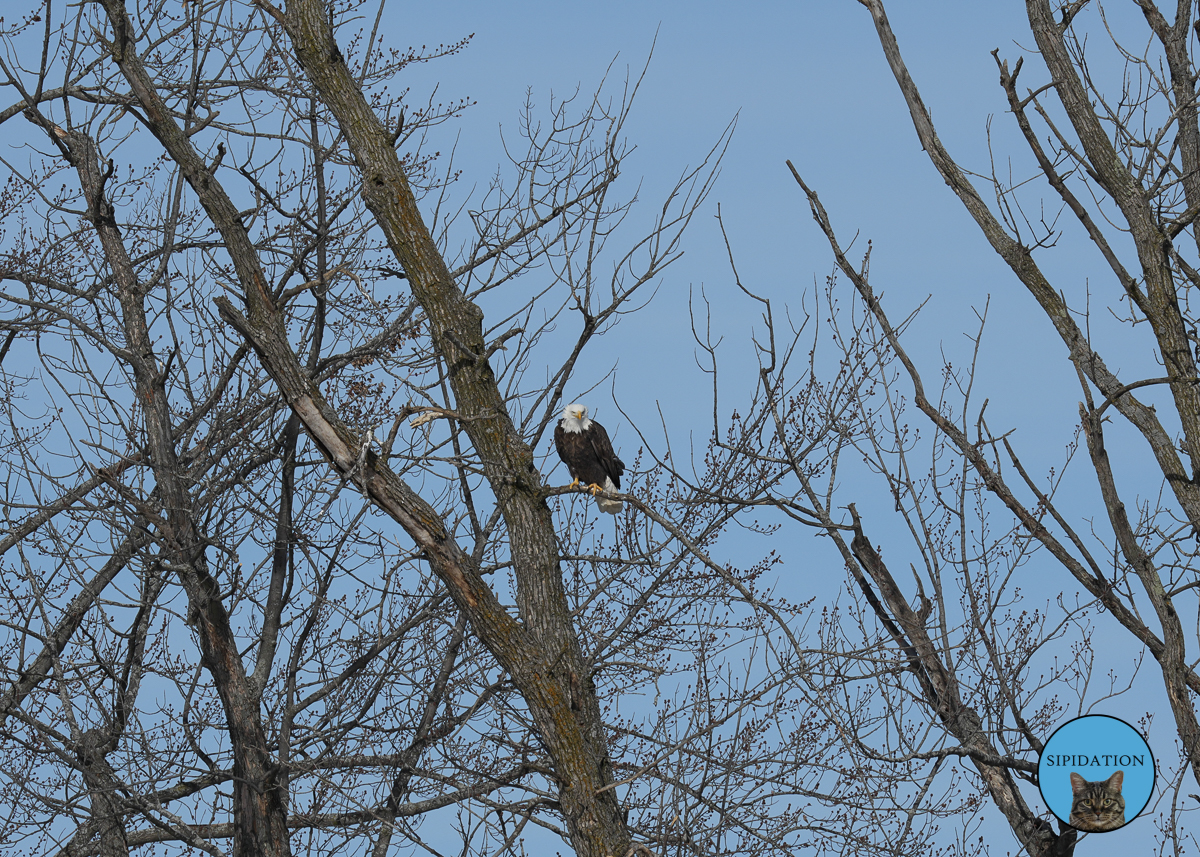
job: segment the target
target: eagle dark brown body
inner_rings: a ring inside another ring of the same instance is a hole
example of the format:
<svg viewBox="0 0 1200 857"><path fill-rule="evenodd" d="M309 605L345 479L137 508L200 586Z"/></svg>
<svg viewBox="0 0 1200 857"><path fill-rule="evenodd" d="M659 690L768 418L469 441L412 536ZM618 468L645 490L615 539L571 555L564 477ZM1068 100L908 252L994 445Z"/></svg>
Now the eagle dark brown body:
<svg viewBox="0 0 1200 857"><path fill-rule="evenodd" d="M624 471L624 463L615 455L610 438L603 426L587 417L587 408L579 404L571 404L564 409L564 416L557 426L554 435L556 448L561 459L566 465L574 481L598 490L620 491L620 478ZM616 515L622 509L622 502L597 496L596 500L600 510Z"/></svg>

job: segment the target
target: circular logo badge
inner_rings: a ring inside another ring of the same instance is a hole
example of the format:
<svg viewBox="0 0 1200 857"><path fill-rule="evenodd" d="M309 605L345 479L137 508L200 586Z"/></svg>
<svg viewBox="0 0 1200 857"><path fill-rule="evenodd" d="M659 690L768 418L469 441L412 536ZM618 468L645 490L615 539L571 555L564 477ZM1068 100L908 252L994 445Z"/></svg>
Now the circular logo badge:
<svg viewBox="0 0 1200 857"><path fill-rule="evenodd" d="M1106 832L1118 829L1141 813L1152 795L1155 778L1155 761L1147 743L1139 732L1126 722L1106 715L1088 715L1068 721L1054 732L1043 748L1038 765L1039 787L1046 804L1059 820L1083 832Z"/></svg>

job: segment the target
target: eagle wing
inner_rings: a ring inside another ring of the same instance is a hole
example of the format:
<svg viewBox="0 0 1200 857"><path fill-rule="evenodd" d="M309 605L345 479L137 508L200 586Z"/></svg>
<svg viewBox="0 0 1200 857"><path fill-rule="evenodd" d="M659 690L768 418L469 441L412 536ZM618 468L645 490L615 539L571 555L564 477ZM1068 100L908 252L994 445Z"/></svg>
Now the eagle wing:
<svg viewBox="0 0 1200 857"><path fill-rule="evenodd" d="M590 431L584 433L589 435L592 447L598 461L617 489L620 489L620 478L624 471L624 464L615 453L608 435L603 426L592 419Z"/></svg>
<svg viewBox="0 0 1200 857"><path fill-rule="evenodd" d="M561 461L567 465L569 474L575 479L570 457L565 444L565 431L560 421L555 427L554 436L554 440L557 452Z"/></svg>

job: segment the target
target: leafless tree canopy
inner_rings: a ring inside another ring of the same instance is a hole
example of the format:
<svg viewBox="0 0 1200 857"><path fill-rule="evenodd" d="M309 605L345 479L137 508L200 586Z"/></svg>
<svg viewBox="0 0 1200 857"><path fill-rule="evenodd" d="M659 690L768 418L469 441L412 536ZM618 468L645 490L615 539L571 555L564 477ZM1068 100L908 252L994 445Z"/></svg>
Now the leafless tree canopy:
<svg viewBox="0 0 1200 857"><path fill-rule="evenodd" d="M632 426L621 454L630 463L624 515L600 522L586 493L551 485L538 463L562 405L579 397L579 360L603 352L597 336L645 306L709 198L729 133L697 152L667 197L636 207L637 179L621 176L638 75L523 113L494 178L464 181L430 135L470 106L405 90L405 68L460 53L467 42L402 52L380 43L380 15L353 2L205 0L181 3L35 4L0 21L0 119L8 139L0 204L0 341L4 687L0 689L0 845L15 854L418 854L543 853L546 841L585 857L644 854L979 854L978 818L1003 827L1034 857L1072 854L1077 832L1054 822L1036 792L1036 756L1055 724L1147 677L1096 660L1091 634L1120 635L1158 669L1152 680L1169 703L1180 756L1159 755L1170 798L1152 806L1161 853L1196 847L1178 822L1199 762L1194 579L1200 516L1200 395L1191 289L1199 286L1200 147L1192 2L1166 14L1139 0L1150 35L1109 30L1098 3L1027 0L1037 70L997 53L999 103L1027 141L1032 177L979 190L940 142L878 0L863 0L931 162L1066 345L1083 399L1067 458L1096 475L1095 506L1060 496L1062 473L1029 473L1018 439L988 425L974 367L918 367L871 281L868 252L852 262L818 196L802 164L781 175L806 196L838 268L821 290L798 289L786 319L732 261L726 300L762 307L756 377L729 376L702 313L692 316L713 402L711 441L693 460L676 459L668 433ZM1057 201L1113 273L1102 299L1127 322L1128 341L1094 343L1071 284L1051 283L1038 264L1062 236L1056 221L1025 218L1038 196ZM843 581L841 598L796 603L772 594L784 558L767 548L736 564L719 559L747 533L833 549L827 567L795 571ZM1102 356L1152 349L1162 377L1119 378ZM1090 74L1089 52L1103 49L1126 65L1124 91L1107 93ZM1062 598L1036 600L1021 590L1030 573L1061 578ZM1128 457L1148 481L1124 485L1109 456Z"/></svg>
<svg viewBox="0 0 1200 857"><path fill-rule="evenodd" d="M1183 854L1197 844L1182 822L1200 770L1200 732L1196 717L1196 535L1200 530L1200 383L1196 364L1197 320L1189 304L1199 265L1200 150L1194 54L1200 34L1191 0L1163 12L1150 0L1134 0L1146 27L1136 33L1115 29L1102 3L1026 0L1032 51L1015 59L994 51L1005 115L1025 140L1027 175L993 167L991 187L979 189L939 139L880 0L859 0L868 12L925 154L1045 318L1044 334L1058 333L1079 385L1078 426L1063 463L1090 470L1088 498L1062 491L1063 472L1032 473L1022 464L1022 440L988 424L986 392L975 388L984 307L972 361L923 371L904 350L904 323L891 321L870 276L870 250L852 262L803 167L788 165L851 290L849 310L833 277L824 299L837 370L774 344L759 346L764 367L754 407L731 425L730 455L752 455L758 438L768 461L786 460L794 489L770 489L777 502L803 502L835 542L862 594L858 609L903 671L868 673L859 614L828 623L825 638L847 650L839 671L862 696L840 705L865 754L893 767L916 762L930 790L923 804L906 793L905 813L934 810L951 768L967 773L981 801L1003 817L1025 854L1069 855L1076 849L1076 832L1052 821L1035 789L1037 756L1056 723L1138 685L1166 704L1179 755L1159 744L1160 790L1138 841L1162 853ZM878 545L870 536L886 522L863 517L834 472L848 453L876 475L912 542ZM1053 282L1043 270L1044 260L1071 242L1107 267L1107 283ZM1106 661L1091 644L1097 634L1155 665L1139 678L1128 660ZM1120 377L1104 359L1117 364L1130 355L1152 356L1160 368L1152 377ZM1057 574L1058 600L1030 602L1030 575ZM1104 342L1092 338L1097 303L1125 324ZM1115 65L1121 91L1107 91L1100 81Z"/></svg>
<svg viewBox="0 0 1200 857"><path fill-rule="evenodd" d="M63 9L48 4L6 24L4 121L28 138L7 173L3 257L5 428L5 846L35 853L118 854L157 842L191 852L281 855L298 851L384 854L424 842L423 819L473 853L516 849L538 827L587 855L624 854L643 841L689 848L716 835L762 849L763 831L733 805L766 815L761 774L714 802L705 783L740 758L738 724L789 707L787 685L756 659L738 673L708 653L755 640L762 628L746 598L760 569L704 568L696 554L731 521L727 509L694 507L663 468L644 468L632 491L657 517L631 517L613 533L597 531L585 495L549 492L533 458L592 339L640 303L680 251L682 232L709 192L727 134L683 174L639 235L623 227L637 180L617 184L637 78L525 115L496 179L468 201L456 196L454 165L425 146L425 133L466 106L419 101L394 87L405 67L461 51L465 44L401 53L381 46L374 22L351 3L128 5L118 1ZM713 635L712 611L728 611L721 633Z"/></svg>

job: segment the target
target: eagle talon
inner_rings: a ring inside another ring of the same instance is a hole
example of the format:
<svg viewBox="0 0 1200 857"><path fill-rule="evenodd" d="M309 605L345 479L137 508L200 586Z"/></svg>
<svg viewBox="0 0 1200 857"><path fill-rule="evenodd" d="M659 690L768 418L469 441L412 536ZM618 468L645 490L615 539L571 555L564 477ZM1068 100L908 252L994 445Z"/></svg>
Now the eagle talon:
<svg viewBox="0 0 1200 857"><path fill-rule="evenodd" d="M576 477L567 487L568 489L572 489L580 486L580 480Z"/></svg>
<svg viewBox="0 0 1200 857"><path fill-rule="evenodd" d="M595 483L592 483L584 487L591 493L591 495L594 497L606 490L601 486Z"/></svg>

